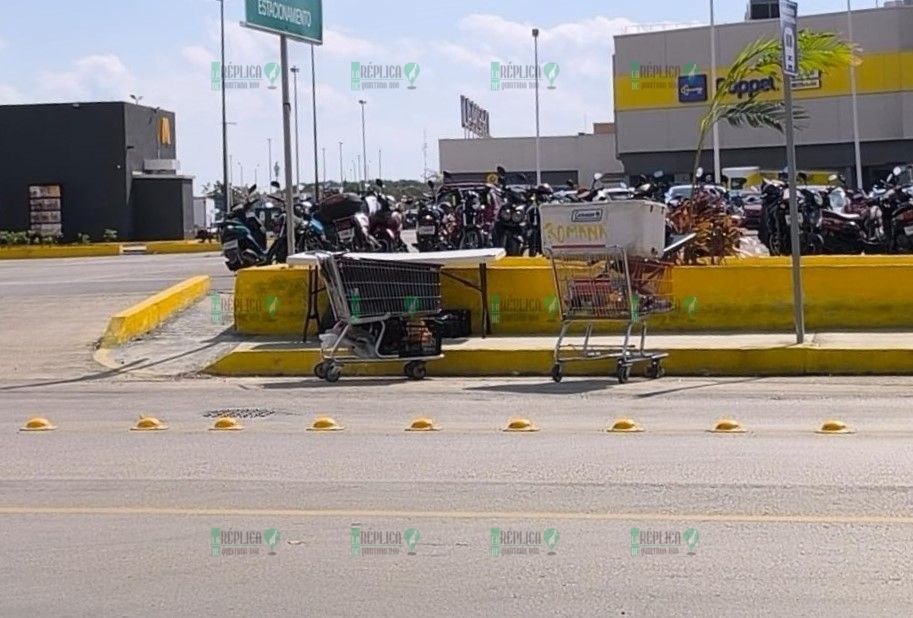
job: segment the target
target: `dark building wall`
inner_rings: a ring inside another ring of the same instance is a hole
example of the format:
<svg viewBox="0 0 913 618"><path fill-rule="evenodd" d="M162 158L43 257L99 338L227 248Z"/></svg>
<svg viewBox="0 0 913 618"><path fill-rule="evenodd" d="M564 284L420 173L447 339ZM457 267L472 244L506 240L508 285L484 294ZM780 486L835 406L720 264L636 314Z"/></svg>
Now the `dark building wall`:
<svg viewBox="0 0 913 618"><path fill-rule="evenodd" d="M60 184L62 193L61 219L64 237L70 241L79 233L87 233L94 239L100 239L105 228L129 231L129 214L126 208L126 193L123 181L125 163L123 113L123 103L72 104L0 106L0 230L27 230L29 226L29 184Z"/></svg>
<svg viewBox="0 0 913 618"><path fill-rule="evenodd" d="M143 240L188 239L193 237L193 202L192 179L187 177L145 176L133 179L132 197L133 201L133 214L136 232L133 240Z"/></svg>
<svg viewBox="0 0 913 618"><path fill-rule="evenodd" d="M105 228L115 229L122 241L150 237L135 226L132 190L134 172L142 172L145 159L176 159L175 115L171 112L120 102L103 103L53 104L0 106L0 230L27 230L30 226L28 185L33 184L60 184L62 193L62 227L66 242L74 240L77 234L86 233L94 240L101 240ZM168 117L170 144L161 141L161 120ZM159 205L182 212L190 202L182 200L170 205Z"/></svg>

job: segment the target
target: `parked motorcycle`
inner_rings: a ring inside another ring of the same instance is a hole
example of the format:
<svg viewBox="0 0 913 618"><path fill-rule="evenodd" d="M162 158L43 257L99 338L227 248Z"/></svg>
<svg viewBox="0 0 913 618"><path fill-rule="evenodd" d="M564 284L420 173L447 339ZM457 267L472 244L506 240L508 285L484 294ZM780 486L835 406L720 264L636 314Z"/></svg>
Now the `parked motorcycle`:
<svg viewBox="0 0 913 618"><path fill-rule="evenodd" d="M358 252L379 250L380 245L370 235L370 223L368 205L359 195L351 193L341 193L328 196L319 203L314 210L313 215L323 226L327 240L333 250Z"/></svg>
<svg viewBox="0 0 913 618"><path fill-rule="evenodd" d="M379 243L380 252L407 252L408 248L402 239L403 221L402 214L396 209L393 197L383 193L384 183L380 178L374 182L377 189L366 194L365 199L369 214L369 236Z"/></svg>
<svg viewBox="0 0 913 618"><path fill-rule="evenodd" d="M429 180L428 185L431 191L430 196L419 205L416 218L416 242L415 247L421 252L439 251L451 249L452 245L449 241L454 227L453 216L449 213L447 205L438 201L438 194L434 182Z"/></svg>

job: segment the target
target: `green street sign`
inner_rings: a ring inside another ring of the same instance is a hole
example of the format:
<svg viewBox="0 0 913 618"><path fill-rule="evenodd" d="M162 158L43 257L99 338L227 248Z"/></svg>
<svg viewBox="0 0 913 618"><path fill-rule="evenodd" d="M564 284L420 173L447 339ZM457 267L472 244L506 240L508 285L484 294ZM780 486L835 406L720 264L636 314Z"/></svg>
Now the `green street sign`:
<svg viewBox="0 0 913 618"><path fill-rule="evenodd" d="M284 35L290 38L314 44L322 44L322 0L245 0L246 6L246 22L242 25L275 34Z"/></svg>

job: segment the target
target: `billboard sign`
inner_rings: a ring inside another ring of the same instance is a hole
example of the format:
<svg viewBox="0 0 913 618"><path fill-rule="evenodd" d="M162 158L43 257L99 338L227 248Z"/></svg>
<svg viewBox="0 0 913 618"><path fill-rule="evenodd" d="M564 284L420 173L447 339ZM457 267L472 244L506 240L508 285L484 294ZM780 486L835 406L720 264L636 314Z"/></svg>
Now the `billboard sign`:
<svg viewBox="0 0 913 618"><path fill-rule="evenodd" d="M322 20L322 0L245 0L246 16L246 21L243 25L252 28L288 37L292 39L315 44L322 44L323 33Z"/></svg>
<svg viewBox="0 0 913 618"><path fill-rule="evenodd" d="M474 102L461 94L460 100L461 104L461 127L469 131L479 137L490 137L489 115L488 111L482 108Z"/></svg>

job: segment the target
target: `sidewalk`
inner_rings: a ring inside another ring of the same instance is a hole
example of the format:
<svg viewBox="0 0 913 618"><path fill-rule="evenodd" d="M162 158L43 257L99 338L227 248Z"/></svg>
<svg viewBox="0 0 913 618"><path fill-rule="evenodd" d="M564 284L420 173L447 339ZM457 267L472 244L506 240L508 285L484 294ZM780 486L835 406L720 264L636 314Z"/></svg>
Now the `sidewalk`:
<svg viewBox="0 0 913 618"><path fill-rule="evenodd" d="M913 374L913 332L883 332L834 332L808 333L804 345L795 345L795 335L787 333L756 334L656 335L647 337L647 349L667 351L670 357L665 362L667 374L672 376L841 375L894 375ZM490 376L549 375L553 364L554 336L544 337L502 337L446 342L444 348L445 359L428 363L428 374L434 376ZM309 344L263 340L242 343L231 352L207 368L206 373L227 376L309 376L319 359L317 345L313 338ZM614 376L614 360L568 363L565 367L565 376ZM346 366L345 375L402 375L402 362ZM622 337L594 337L590 344L618 347ZM572 337L568 343L582 345L582 337ZM641 366L634 370L633 376L640 375Z"/></svg>

